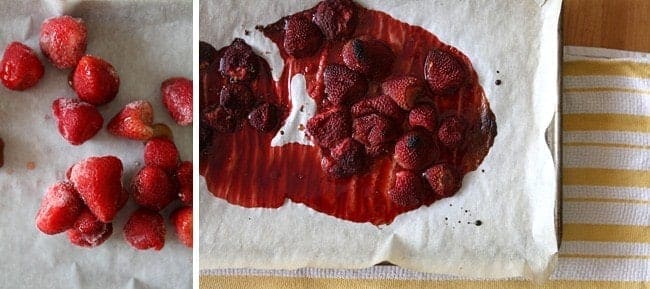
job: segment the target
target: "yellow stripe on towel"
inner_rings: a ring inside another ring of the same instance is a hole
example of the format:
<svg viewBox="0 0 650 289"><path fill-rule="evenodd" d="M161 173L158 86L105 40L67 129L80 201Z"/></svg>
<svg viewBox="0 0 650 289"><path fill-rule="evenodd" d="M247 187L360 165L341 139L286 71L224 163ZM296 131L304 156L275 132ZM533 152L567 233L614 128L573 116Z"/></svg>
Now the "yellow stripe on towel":
<svg viewBox="0 0 650 289"><path fill-rule="evenodd" d="M615 225L574 224L563 224L562 239L564 241L583 241L606 242L621 242L644 243L650 243L650 226Z"/></svg>
<svg viewBox="0 0 650 289"><path fill-rule="evenodd" d="M626 131L635 132L650 133L650 116L646 116L622 114L565 114L563 117L563 130L568 131Z"/></svg>
<svg viewBox="0 0 650 289"><path fill-rule="evenodd" d="M563 185L603 186L635 187L650 188L650 172L643 170L624 170L612 169L590 168L563 168L562 171Z"/></svg>
<svg viewBox="0 0 650 289"><path fill-rule="evenodd" d="M627 61L612 61L584 60L579 60L577 61L569 61L564 63L562 72L564 76L589 76L593 75L612 76L634 77L639 78L650 78L650 64Z"/></svg>

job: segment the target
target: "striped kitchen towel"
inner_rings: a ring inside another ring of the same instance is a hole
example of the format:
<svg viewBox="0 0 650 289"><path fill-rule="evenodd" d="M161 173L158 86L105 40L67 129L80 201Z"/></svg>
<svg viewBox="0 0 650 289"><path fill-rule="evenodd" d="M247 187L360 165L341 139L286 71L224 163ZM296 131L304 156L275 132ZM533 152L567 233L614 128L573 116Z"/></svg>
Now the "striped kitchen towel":
<svg viewBox="0 0 650 289"><path fill-rule="evenodd" d="M242 269L201 271L200 288L446 288L627 288L650 288L650 54L578 47L565 47L563 70L563 217L564 227L558 265L550 281L540 284L519 280L496 281L468 280L439 275L419 273L392 266L380 266L359 270L302 269L298 270L262 270Z"/></svg>

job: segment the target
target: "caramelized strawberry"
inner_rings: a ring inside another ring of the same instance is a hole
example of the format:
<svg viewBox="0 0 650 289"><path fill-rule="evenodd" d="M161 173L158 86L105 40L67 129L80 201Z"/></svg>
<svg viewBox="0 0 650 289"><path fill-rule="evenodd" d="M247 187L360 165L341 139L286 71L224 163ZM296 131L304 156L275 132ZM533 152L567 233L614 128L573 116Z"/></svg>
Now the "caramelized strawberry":
<svg viewBox="0 0 650 289"><path fill-rule="evenodd" d="M175 230L180 242L191 249L193 245L193 221L192 219L193 211L192 207L186 206L185 207L181 207L175 210L170 216L171 222L174 226Z"/></svg>
<svg viewBox="0 0 650 289"><path fill-rule="evenodd" d="M219 104L225 108L235 111L240 111L245 114L250 110L255 103L255 98L252 91L245 85L236 83L231 83L224 85L220 93Z"/></svg>
<svg viewBox="0 0 650 289"><path fill-rule="evenodd" d="M426 179L429 185L433 190L438 197L448 197L453 195L460 189L462 180L460 173L456 169L449 165L444 163L435 165L428 169L423 173L424 178Z"/></svg>
<svg viewBox="0 0 650 289"><path fill-rule="evenodd" d="M334 147L331 151L331 158L324 158L321 163L324 171L332 178L337 179L346 178L362 172L367 168L367 157L363 145L362 145L351 138L347 138Z"/></svg>
<svg viewBox="0 0 650 289"><path fill-rule="evenodd" d="M201 70L205 70L211 63L217 59L218 53L216 49L211 45L207 42L199 41L199 69Z"/></svg>
<svg viewBox="0 0 650 289"><path fill-rule="evenodd" d="M139 100L128 104L116 115L112 118L107 127L109 132L114 135L136 140L147 140L155 135L152 127L153 119L153 109L149 101Z"/></svg>
<svg viewBox="0 0 650 289"><path fill-rule="evenodd" d="M324 0L317 7L313 19L325 36L327 40L344 40L350 38L354 32L357 23L356 6L351 0Z"/></svg>
<svg viewBox="0 0 650 289"><path fill-rule="evenodd" d="M403 168L411 170L419 170L424 168L438 158L439 151L437 145L428 133L417 131L412 131L407 133L398 140L395 146L395 153L394 158L397 163Z"/></svg>
<svg viewBox="0 0 650 289"><path fill-rule="evenodd" d="M132 213L125 225L123 230L125 239L134 249L142 250L153 249L157 251L161 250L164 246L166 230L163 217L158 213L145 208L140 208Z"/></svg>
<svg viewBox="0 0 650 289"><path fill-rule="evenodd" d="M416 103L420 101L424 96L425 89L424 82L417 78L410 76L398 76L396 77L392 77L387 79L382 82L381 87L384 94L387 95L404 110L410 110L415 107Z"/></svg>
<svg viewBox="0 0 650 289"><path fill-rule="evenodd" d="M330 110L316 115L307 122L307 131L312 137L314 142L319 145L326 148L332 148L339 142L351 135L351 124L352 122L348 114L342 110Z"/></svg>
<svg viewBox="0 0 650 289"><path fill-rule="evenodd" d="M354 119L353 124L353 138L368 147L376 147L380 145L396 139L399 135L399 127L391 120L376 114L371 114L363 117Z"/></svg>
<svg viewBox="0 0 650 289"><path fill-rule="evenodd" d="M248 81L256 78L259 70L259 60L249 45L241 38L236 38L225 50L219 64L219 71L233 82L242 81Z"/></svg>
<svg viewBox="0 0 650 289"><path fill-rule="evenodd" d="M296 14L287 18L285 24L285 33L283 46L286 52L290 55L297 58L301 58L313 55L315 53L320 49L323 36L320 30L312 21L301 14Z"/></svg>
<svg viewBox="0 0 650 289"><path fill-rule="evenodd" d="M351 112L354 117L359 117L371 114L378 114L389 118L399 123L401 123L404 117L405 112L389 97L385 95L381 95L372 98L364 99L358 102L351 107Z"/></svg>
<svg viewBox="0 0 650 289"><path fill-rule="evenodd" d="M44 67L33 50L27 46L19 42L11 42L6 48L1 61L0 62L0 79L3 85L9 89L14 90L21 91L29 88L35 86L42 77L44 73Z"/></svg>
<svg viewBox="0 0 650 289"><path fill-rule="evenodd" d="M87 45L87 29L83 20L79 18L74 18L68 15L64 15L47 19L42 23L39 42L42 53L50 60L55 67L62 69L74 68L85 53Z"/></svg>
<svg viewBox="0 0 650 289"><path fill-rule="evenodd" d="M467 125L463 119L455 115L451 115L441 120L440 126L437 133L438 138L441 143L446 146L450 148L454 148L458 146L463 142Z"/></svg>
<svg viewBox="0 0 650 289"><path fill-rule="evenodd" d="M469 75L464 65L452 54L442 50L434 49L429 52L425 61L424 70L425 78L434 94L442 95L451 94L456 91L468 81Z"/></svg>
<svg viewBox="0 0 650 289"><path fill-rule="evenodd" d="M253 110L248 116L249 124L261 132L271 132L275 130L278 126L280 122L280 118L281 112L279 108L275 105L271 103L263 103Z"/></svg>
<svg viewBox="0 0 650 289"><path fill-rule="evenodd" d="M330 64L325 69L323 74L324 90L328 100L335 105L346 105L354 103L360 99L365 95L368 88L368 84L364 77L343 65L335 64Z"/></svg>
<svg viewBox="0 0 650 289"><path fill-rule="evenodd" d="M214 105L207 108L202 112L202 121L205 127L211 128L213 130L222 133L232 133L237 129L238 125L238 116L236 112L218 105Z"/></svg>
<svg viewBox="0 0 650 289"><path fill-rule="evenodd" d="M372 79L380 79L390 74L395 57L395 55L389 46L383 41L376 39L368 39L356 38L347 42L342 49L342 58L347 67L353 70L366 75Z"/></svg>
<svg viewBox="0 0 650 289"><path fill-rule="evenodd" d="M52 111L60 133L71 145L79 145L90 139L99 132L103 125L103 118L95 106L77 99L57 98L52 105Z"/></svg>
<svg viewBox="0 0 650 289"><path fill-rule="evenodd" d="M417 106L410 111L408 119L410 127L413 128L420 127L425 129L430 132L436 132L437 116L437 111L436 107L432 104L422 104Z"/></svg>
<svg viewBox="0 0 650 289"><path fill-rule="evenodd" d="M410 171L401 171L396 173L395 177L395 181L392 187L388 192L388 198L395 204L402 207L411 208L415 208L421 205L426 191L421 177Z"/></svg>
<svg viewBox="0 0 650 289"><path fill-rule="evenodd" d="M111 223L105 223L100 221L91 211L85 208L74 223L73 227L67 231L68 239L72 244L83 247L95 247L100 245L106 241L114 231Z"/></svg>
<svg viewBox="0 0 650 289"><path fill-rule="evenodd" d="M79 61L73 72L71 80L71 84L80 99L94 105L100 105L105 104L113 100L117 95L119 88L120 80L116 70L111 64L101 58L89 55L84 55Z"/></svg>
<svg viewBox="0 0 650 289"><path fill-rule="evenodd" d="M46 234L55 234L63 232L71 228L81 212L84 206L82 201L72 183L67 181L59 181L48 188L44 196L36 216L36 224L39 230Z"/></svg>
<svg viewBox="0 0 650 289"><path fill-rule="evenodd" d="M70 180L75 186L81 197L92 213L101 221L105 223L111 222L117 213L122 191L123 190L121 181L123 168L122 163L119 159L113 156L105 156L101 157L90 157L74 165L71 170L70 175Z"/></svg>

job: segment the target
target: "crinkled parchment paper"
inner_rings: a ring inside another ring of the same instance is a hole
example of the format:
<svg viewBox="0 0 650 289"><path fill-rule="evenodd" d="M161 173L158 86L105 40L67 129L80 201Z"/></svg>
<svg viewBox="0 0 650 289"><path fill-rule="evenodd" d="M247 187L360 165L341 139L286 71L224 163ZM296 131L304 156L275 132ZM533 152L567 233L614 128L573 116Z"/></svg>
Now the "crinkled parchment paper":
<svg viewBox="0 0 650 289"><path fill-rule="evenodd" d="M362 268L386 261L411 269L434 273L446 273L470 277L499 278L524 276L530 278L547 276L553 268L557 249L554 222L554 208L556 200L556 177L551 154L544 138L545 131L552 119L558 98L557 92L558 20L561 1L444 1L440 0L388 1L361 0L362 6L383 11L404 22L424 27L445 42L458 48L471 59L496 117L498 132L494 145L478 170L465 176L461 191L455 196L398 216L392 224L383 226L350 222L319 213L303 205L288 201L280 209L242 208L213 197L201 183L200 244L200 269L236 268L291 269L303 267ZM278 71L282 64L275 46L254 29L255 25L272 23L281 17L313 6L318 1L201 1L200 24L200 39L219 47L229 44L235 36L244 38ZM244 30L252 32L246 37Z"/></svg>
<svg viewBox="0 0 650 289"><path fill-rule="evenodd" d="M137 207L131 200L114 221L114 234L101 246L91 249L78 247L70 244L65 234L50 236L40 233L35 225L35 215L46 188L57 180L64 179L64 173L70 165L90 156L113 154L123 161L125 186L142 165L143 143L114 137L103 129L92 139L80 146L72 146L59 135L51 111L51 104L56 97L77 97L67 82L68 72L55 69L41 54L37 43L41 24L44 19L63 13L84 18L88 28L88 53L100 56L114 65L120 75L121 83L118 96L110 103L99 108L105 120L104 125L128 102L139 99L147 99L153 104L155 121L168 124L173 130L176 143L184 160L192 160L192 128L177 126L169 116L160 100L160 85L168 76L192 77L192 1L161 2L147 1L89 1L74 4L62 1L2 1L0 5L0 46L2 50L12 41L20 41L36 50L45 65L45 75L38 85L23 92L14 92L0 86L0 135L5 141L5 164L0 170L0 257L0 288L192 288L192 252L177 240L172 226L168 223L165 247L160 252L135 250L124 241L122 229L129 215ZM176 204L162 212L166 217Z"/></svg>

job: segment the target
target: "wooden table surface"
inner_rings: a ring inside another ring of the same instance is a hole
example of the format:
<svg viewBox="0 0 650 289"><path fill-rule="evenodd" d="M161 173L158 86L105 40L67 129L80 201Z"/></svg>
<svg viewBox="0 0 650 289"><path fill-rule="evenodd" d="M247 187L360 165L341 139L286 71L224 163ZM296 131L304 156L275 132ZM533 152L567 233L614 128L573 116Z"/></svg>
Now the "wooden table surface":
<svg viewBox="0 0 650 289"><path fill-rule="evenodd" d="M646 52L650 52L650 0L563 0L563 37L565 45L572 45L598 47Z"/></svg>

